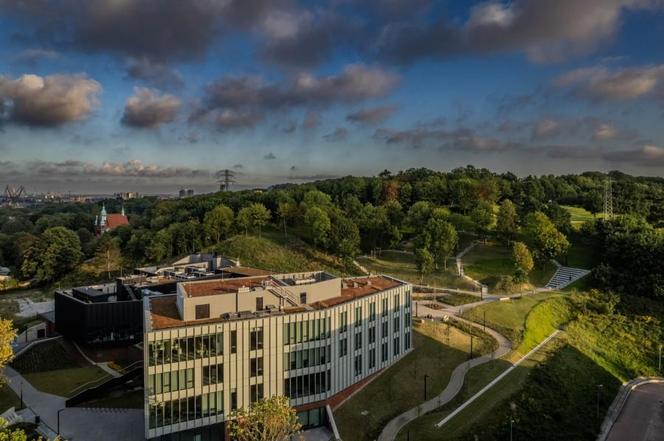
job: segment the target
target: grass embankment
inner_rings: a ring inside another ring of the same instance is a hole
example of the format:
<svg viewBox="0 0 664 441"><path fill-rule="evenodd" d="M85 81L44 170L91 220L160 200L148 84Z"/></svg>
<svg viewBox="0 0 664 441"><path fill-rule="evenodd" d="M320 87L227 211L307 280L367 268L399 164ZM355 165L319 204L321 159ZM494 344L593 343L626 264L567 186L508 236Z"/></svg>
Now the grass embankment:
<svg viewBox="0 0 664 441"><path fill-rule="evenodd" d="M457 293L450 293L436 297L436 300L442 303L453 306L458 306L476 302L480 301L480 297L473 295L469 294Z"/></svg>
<svg viewBox="0 0 664 441"><path fill-rule="evenodd" d="M514 276L515 268L511 248L497 241L490 241L485 244L483 243L478 244L473 248L462 258L465 274L482 283L488 286L491 292L507 293L506 289L500 286L501 278ZM555 266L551 262L544 265L533 269L529 275L529 279L532 285L539 286L543 286L548 282L555 271ZM533 287L528 284L524 284L519 286L513 287L518 291L523 291Z"/></svg>
<svg viewBox="0 0 664 441"><path fill-rule="evenodd" d="M408 252L386 251L382 251L379 257L359 257L357 261L370 271L375 273L391 275L397 278L416 284L422 283L426 285L441 287L456 288L470 290L476 289L473 284L464 279L457 276L456 269L449 262L447 270L442 268L424 276L422 280L416 267L413 254Z"/></svg>
<svg viewBox="0 0 664 441"><path fill-rule="evenodd" d="M265 231L261 237L254 236L236 235L222 242L213 248L222 255L235 259L239 259L242 265L278 272L297 272L311 270L325 270L338 275L352 275L359 274L356 269L346 267L340 259L317 250L307 244L301 240L291 235L284 237L283 233L272 231Z"/></svg>
<svg viewBox="0 0 664 441"><path fill-rule="evenodd" d="M664 337L664 305L644 300L627 299L616 306L615 297L594 293L590 295L574 295L556 298L540 303L529 312L524 325L527 330L520 347L525 350L557 322L572 319L566 326L566 331L536 354L538 363L531 360L514 370L498 384L439 430L432 426L451 411L453 405L421 418L409 426L412 439L427 440L499 441L509 438L509 419L514 418L514 439L563 440L594 440L604 415L622 381L641 375L655 375L657 346ZM457 404L468 398L486 382L485 372L472 370L469 374L463 393ZM405 439L405 431L399 439Z"/></svg>
<svg viewBox="0 0 664 441"><path fill-rule="evenodd" d="M98 367L90 364L82 357L76 353L76 349L61 340L52 340L34 346L11 362L11 366L23 375L33 386L41 391L61 396L70 397L81 385L108 377L108 374Z"/></svg>
<svg viewBox="0 0 664 441"><path fill-rule="evenodd" d="M449 324L426 321L415 326L413 337L414 349L404 358L384 372L335 412L335 418L343 439L358 441L374 440L388 421L400 413L421 403L424 399L424 376L427 375L428 399L441 392L447 385L452 371L459 364L469 358L470 338L468 334ZM487 353L495 349L496 343L493 338L473 328L473 334L480 336L474 340L474 354Z"/></svg>
<svg viewBox="0 0 664 441"><path fill-rule="evenodd" d="M576 229L580 229L585 222L603 218L603 213L597 214L597 216L593 216L592 213L581 207L569 206L560 206L565 209L570 213L571 217L571 221L572 227Z"/></svg>

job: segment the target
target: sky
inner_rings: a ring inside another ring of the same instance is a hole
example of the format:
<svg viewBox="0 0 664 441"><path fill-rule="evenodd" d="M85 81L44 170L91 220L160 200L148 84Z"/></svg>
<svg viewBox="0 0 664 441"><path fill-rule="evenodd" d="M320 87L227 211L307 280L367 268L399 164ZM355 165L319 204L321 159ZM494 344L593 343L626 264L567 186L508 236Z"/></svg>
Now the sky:
<svg viewBox="0 0 664 441"><path fill-rule="evenodd" d="M144 193L174 193L184 186L200 192L215 190L221 169L234 170L238 189L349 175L375 175L385 169L396 171L414 167L448 170L468 164L523 176L617 170L636 175L664 176L664 0L515 0L509 1L353 0L0 0L0 184L23 185L31 192L107 193L132 190Z"/></svg>

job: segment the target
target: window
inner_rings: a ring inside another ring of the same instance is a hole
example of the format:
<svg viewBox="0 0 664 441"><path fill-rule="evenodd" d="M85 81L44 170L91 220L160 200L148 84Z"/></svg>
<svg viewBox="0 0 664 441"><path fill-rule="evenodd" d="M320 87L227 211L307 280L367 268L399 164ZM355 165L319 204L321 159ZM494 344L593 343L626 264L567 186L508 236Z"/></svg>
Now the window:
<svg viewBox="0 0 664 441"><path fill-rule="evenodd" d="M405 350L411 349L410 348L410 332L406 332L404 336L404 344Z"/></svg>
<svg viewBox="0 0 664 441"><path fill-rule="evenodd" d="M340 315L340 332L342 332L342 333L347 331L347 311L343 311Z"/></svg>
<svg viewBox="0 0 664 441"><path fill-rule="evenodd" d="M197 320L202 319L206 319L210 317L210 306L209 304L206 304L202 305L196 305L195 308L195 319Z"/></svg>
<svg viewBox="0 0 664 441"><path fill-rule="evenodd" d="M399 341L399 337L395 337L394 340L394 346L393 344L394 350L394 356L396 356L399 354L400 348Z"/></svg>
<svg viewBox="0 0 664 441"><path fill-rule="evenodd" d="M194 371L192 367L188 369L185 369L168 372L149 375L148 382L148 393L152 395L175 391L193 388L194 378Z"/></svg>
<svg viewBox="0 0 664 441"><path fill-rule="evenodd" d="M362 316L362 308L361 306L357 306L355 309L355 327L359 327L361 326Z"/></svg>
<svg viewBox="0 0 664 441"><path fill-rule="evenodd" d="M388 300L389 299L385 298L383 299L382 300L382 316L384 317L388 315Z"/></svg>
<svg viewBox="0 0 664 441"><path fill-rule="evenodd" d="M371 369L375 368L376 364L376 352L375 348L373 348L369 350L369 369Z"/></svg>
<svg viewBox="0 0 664 441"><path fill-rule="evenodd" d="M232 332L231 330L230 341L231 349L231 353L234 354L237 352L237 331L233 330Z"/></svg>
<svg viewBox="0 0 664 441"><path fill-rule="evenodd" d="M362 346L362 332L357 332L355 335L355 342L354 349L356 350L361 348Z"/></svg>
<svg viewBox="0 0 664 441"><path fill-rule="evenodd" d="M303 375L301 376L288 378L284 380L284 393L291 399L317 394L323 393L330 390L330 370L321 372Z"/></svg>
<svg viewBox="0 0 664 441"><path fill-rule="evenodd" d="M362 356L363 355L359 354L355 356L354 361L354 372L355 376L361 375L362 371Z"/></svg>
<svg viewBox="0 0 664 441"><path fill-rule="evenodd" d="M404 314L404 328L409 328L411 324L411 317L409 312L408 312Z"/></svg>
<svg viewBox="0 0 664 441"><path fill-rule="evenodd" d="M237 391L236 389L232 389L231 394L231 401L230 406L231 404L231 410L236 410L237 408Z"/></svg>
<svg viewBox="0 0 664 441"><path fill-rule="evenodd" d="M382 325L382 334L381 332L382 338L384 338L388 336L388 324L387 322L383 322Z"/></svg>
<svg viewBox="0 0 664 441"><path fill-rule="evenodd" d="M251 385L250 387L251 403L255 403L263 398L263 384L257 384L255 385Z"/></svg>
<svg viewBox="0 0 664 441"><path fill-rule="evenodd" d="M339 343L339 356L342 357L347 355L347 338L343 338L345 339L341 339Z"/></svg>
<svg viewBox="0 0 664 441"><path fill-rule="evenodd" d="M395 310L399 308L400 306L400 296L399 294L395 294L394 297L394 308Z"/></svg>
<svg viewBox="0 0 664 441"><path fill-rule="evenodd" d="M258 327L260 328L255 328L251 330L250 335L250 341L251 339L250 346L251 350L263 349L263 327Z"/></svg>
<svg viewBox="0 0 664 441"><path fill-rule="evenodd" d="M400 328L400 321L398 316L395 316L393 320L394 324L394 327L393 332L398 332Z"/></svg>
<svg viewBox="0 0 664 441"><path fill-rule="evenodd" d="M223 364L215 364L211 365L202 367L203 380L203 384L206 385L221 383L223 382Z"/></svg>
<svg viewBox="0 0 664 441"><path fill-rule="evenodd" d="M259 376L263 374L263 360L262 356L257 358L252 358L250 361L250 371L251 377L254 377Z"/></svg>
<svg viewBox="0 0 664 441"><path fill-rule="evenodd" d="M387 342L383 342L381 346L381 361L383 362L387 361L388 357L388 346Z"/></svg>
<svg viewBox="0 0 664 441"><path fill-rule="evenodd" d="M263 310L264 308L263 297L256 297L256 310L259 311Z"/></svg>
<svg viewBox="0 0 664 441"><path fill-rule="evenodd" d="M373 322L376 318L376 304L377 303L373 302L369 304L369 321Z"/></svg>
<svg viewBox="0 0 664 441"><path fill-rule="evenodd" d="M307 302L307 294L306 292L302 292L301 294L300 292L300 304L306 304Z"/></svg>
<svg viewBox="0 0 664 441"><path fill-rule="evenodd" d="M376 339L376 326L369 328L369 344L375 343Z"/></svg>

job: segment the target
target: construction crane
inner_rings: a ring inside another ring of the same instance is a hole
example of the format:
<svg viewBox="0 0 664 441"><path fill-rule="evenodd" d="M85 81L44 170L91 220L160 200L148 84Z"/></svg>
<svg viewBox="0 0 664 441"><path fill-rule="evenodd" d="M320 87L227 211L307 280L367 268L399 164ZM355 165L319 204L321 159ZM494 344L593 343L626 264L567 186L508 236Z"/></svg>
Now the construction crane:
<svg viewBox="0 0 664 441"><path fill-rule="evenodd" d="M25 192L25 188L23 186L15 187L7 185L5 189L4 194L5 199L9 201L12 205L18 203Z"/></svg>

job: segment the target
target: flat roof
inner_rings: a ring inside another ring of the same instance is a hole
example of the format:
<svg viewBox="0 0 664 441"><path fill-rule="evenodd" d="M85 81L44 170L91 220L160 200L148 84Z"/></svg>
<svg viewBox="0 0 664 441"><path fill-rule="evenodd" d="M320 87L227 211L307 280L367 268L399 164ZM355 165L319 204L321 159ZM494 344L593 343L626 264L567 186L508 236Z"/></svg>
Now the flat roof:
<svg viewBox="0 0 664 441"><path fill-rule="evenodd" d="M234 293L238 292L239 288L246 288L261 287L266 280L271 277L266 276L259 276L255 277L236 278L220 279L213 279L198 281L179 282L185 292L190 297L195 297Z"/></svg>
<svg viewBox="0 0 664 441"><path fill-rule="evenodd" d="M343 279L341 295L322 301L309 304L315 309L321 310L351 301L355 299L378 293L385 290L404 285L407 283L385 276L370 276L357 278ZM201 320L185 321L181 319L177 307L177 295L148 296L148 304L152 328L156 330L213 323L242 319L248 317L233 315L232 319L217 317ZM186 285L186 293L192 292L194 296L221 294L237 292L238 287L248 287L250 282L259 287L268 277L254 277L252 278L216 280L196 282L182 282L182 285ZM267 311L251 314L251 318L280 314L287 314L305 312L306 308L300 306L285 308L281 311Z"/></svg>

